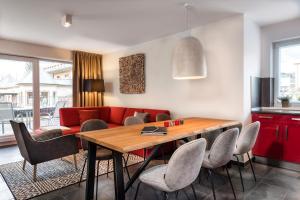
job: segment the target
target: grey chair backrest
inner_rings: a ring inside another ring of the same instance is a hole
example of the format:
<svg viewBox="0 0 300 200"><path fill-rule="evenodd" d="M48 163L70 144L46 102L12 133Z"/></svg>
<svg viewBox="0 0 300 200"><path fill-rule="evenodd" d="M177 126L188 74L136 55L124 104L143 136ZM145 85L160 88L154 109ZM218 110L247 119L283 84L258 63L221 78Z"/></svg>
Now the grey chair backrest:
<svg viewBox="0 0 300 200"><path fill-rule="evenodd" d="M143 120L140 119L140 118L132 116L130 116L126 118L124 122L125 127L126 126L138 124L143 124L144 123Z"/></svg>
<svg viewBox="0 0 300 200"><path fill-rule="evenodd" d="M104 129L108 128L107 124L103 120L97 119L91 119L86 121L81 125L80 132L82 132L91 131ZM88 148L88 142L84 140L81 140L83 150L87 150Z"/></svg>
<svg viewBox="0 0 300 200"><path fill-rule="evenodd" d="M65 107L65 106L67 102L65 101L58 101L56 104L53 115L53 118L59 118L59 109Z"/></svg>
<svg viewBox="0 0 300 200"><path fill-rule="evenodd" d="M238 128L232 128L220 134L215 140L210 150L208 157L209 160L211 165L215 168L217 168L223 166L229 162L232 159L233 153L235 149L237 138L238 138L239 130Z"/></svg>
<svg viewBox="0 0 300 200"><path fill-rule="evenodd" d="M5 121L9 122L7 121L12 120L14 119L14 115L12 103L8 102L1 102L0 105L0 121Z"/></svg>
<svg viewBox="0 0 300 200"><path fill-rule="evenodd" d="M156 121L158 122L159 121L163 121L170 120L171 119L170 115L164 113L160 113L156 115Z"/></svg>
<svg viewBox="0 0 300 200"><path fill-rule="evenodd" d="M31 144L34 142L24 123L23 122L19 122L12 120L10 120L10 123L12 127L17 143L19 150L21 154L27 161L31 162L30 151Z"/></svg>
<svg viewBox="0 0 300 200"><path fill-rule="evenodd" d="M260 127L260 122L257 121L250 124L243 128L239 137L237 141L235 152L235 153L242 154L249 152L253 147L255 144L258 134Z"/></svg>
<svg viewBox="0 0 300 200"><path fill-rule="evenodd" d="M198 176L200 171L205 153L206 145L206 140L203 138L201 138L184 144L181 146L174 152L169 161L165 176L165 181L168 187L174 190L179 190L184 188L191 184Z"/></svg>

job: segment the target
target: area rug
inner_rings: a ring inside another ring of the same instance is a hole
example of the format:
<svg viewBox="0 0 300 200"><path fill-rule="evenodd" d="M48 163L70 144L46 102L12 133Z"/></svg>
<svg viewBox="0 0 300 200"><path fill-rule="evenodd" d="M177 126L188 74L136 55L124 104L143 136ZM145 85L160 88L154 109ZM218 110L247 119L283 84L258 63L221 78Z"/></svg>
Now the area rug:
<svg viewBox="0 0 300 200"><path fill-rule="evenodd" d="M17 200L21 200L28 199L53 191L79 182L81 172L84 162L84 155L82 151L81 153L77 154L77 161L78 169L76 170L73 163L73 156L66 157L62 160L58 159L43 163L39 164L37 168L37 180L38 181L34 182L32 177L33 171L33 166L27 163L25 170L22 169L23 161L6 164L0 166L0 172L12 193ZM144 158L134 155L130 154L128 162L128 166L142 162ZM99 174L101 175L106 173L107 169L107 161L101 161L99 167ZM110 167L109 172L113 171L112 159L110 162ZM85 180L86 176L86 168L83 176L83 180Z"/></svg>

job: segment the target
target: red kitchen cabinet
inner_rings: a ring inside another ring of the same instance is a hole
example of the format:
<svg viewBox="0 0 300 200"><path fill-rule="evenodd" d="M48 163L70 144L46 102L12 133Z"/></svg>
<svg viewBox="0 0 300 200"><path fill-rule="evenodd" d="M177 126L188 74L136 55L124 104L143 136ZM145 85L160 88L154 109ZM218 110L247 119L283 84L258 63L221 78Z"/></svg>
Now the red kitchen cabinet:
<svg viewBox="0 0 300 200"><path fill-rule="evenodd" d="M300 116L295 115L275 114L268 114L252 113L252 121L260 121L261 123L260 131L259 132L256 143L253 149L253 153L254 155L273 159L277 160L281 160L300 164Z"/></svg>
<svg viewBox="0 0 300 200"><path fill-rule="evenodd" d="M281 125L277 124L268 122L261 122L261 124L260 131L258 136L257 141L253 149L253 154L256 155L260 156L267 157L278 160L282 159L282 150L283 146L280 140Z"/></svg>
<svg viewBox="0 0 300 200"><path fill-rule="evenodd" d="M283 137L284 150L283 155L283 160L296 163L300 163L300 117L294 116L288 116L287 124L284 128Z"/></svg>

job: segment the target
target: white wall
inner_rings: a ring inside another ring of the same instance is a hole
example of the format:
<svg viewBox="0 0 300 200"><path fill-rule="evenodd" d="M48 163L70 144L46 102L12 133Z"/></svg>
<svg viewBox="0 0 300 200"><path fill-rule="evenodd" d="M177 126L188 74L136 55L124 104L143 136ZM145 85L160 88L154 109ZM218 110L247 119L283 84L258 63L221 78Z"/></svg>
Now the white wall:
<svg viewBox="0 0 300 200"><path fill-rule="evenodd" d="M261 28L261 37L262 41L261 44L262 50L261 48L262 53L261 66L261 73L262 77L273 77L272 60L273 60L272 55L272 43L278 41L294 38L300 37L300 18L292 20L266 26Z"/></svg>
<svg viewBox="0 0 300 200"><path fill-rule="evenodd" d="M246 16L244 19L244 93L243 97L244 103L244 118L246 123L251 121L251 76L260 77L260 72L261 50L261 38L260 27L255 23L248 18Z"/></svg>
<svg viewBox="0 0 300 200"><path fill-rule="evenodd" d="M0 39L0 54L4 54L22 56L40 58L46 59L50 59L62 61L72 61L72 52L69 50L58 48L45 46L34 44L16 41L7 40L3 39Z"/></svg>
<svg viewBox="0 0 300 200"><path fill-rule="evenodd" d="M199 80L172 80L171 63L172 51L181 34L173 35L163 38L138 45L127 50L104 55L103 60L103 64L104 78L108 86L111 85L105 95L105 104L133 107L144 107L168 109L173 113L175 117L196 116L215 117L244 120L244 104L243 100L244 80L243 81L244 72L243 68L244 62L244 47L243 43L244 35L244 18L241 14L221 21L209 24L203 27L192 30L192 34L200 40L204 46L207 60L208 70L208 78ZM119 58L123 56L134 54L135 53L146 53L146 63L145 67L146 73L146 93L134 95L130 94L121 94L119 91Z"/></svg>

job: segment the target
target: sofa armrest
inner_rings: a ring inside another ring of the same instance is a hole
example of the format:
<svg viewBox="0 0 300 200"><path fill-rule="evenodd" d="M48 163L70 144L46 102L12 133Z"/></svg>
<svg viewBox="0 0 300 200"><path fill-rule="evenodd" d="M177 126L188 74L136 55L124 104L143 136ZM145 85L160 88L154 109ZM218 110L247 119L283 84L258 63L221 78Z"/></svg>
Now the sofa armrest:
<svg viewBox="0 0 300 200"><path fill-rule="evenodd" d="M77 138L73 135L65 135L67 136L62 136L54 138L48 140L38 141L34 141L32 145L32 146L29 147L31 152L30 152L32 160L32 164L36 164L59 158L78 153L79 152L77 144Z"/></svg>
<svg viewBox="0 0 300 200"><path fill-rule="evenodd" d="M40 134L32 135L32 138L36 141L43 141L55 138L62 136L62 130L58 129L56 129L52 130L46 131Z"/></svg>

